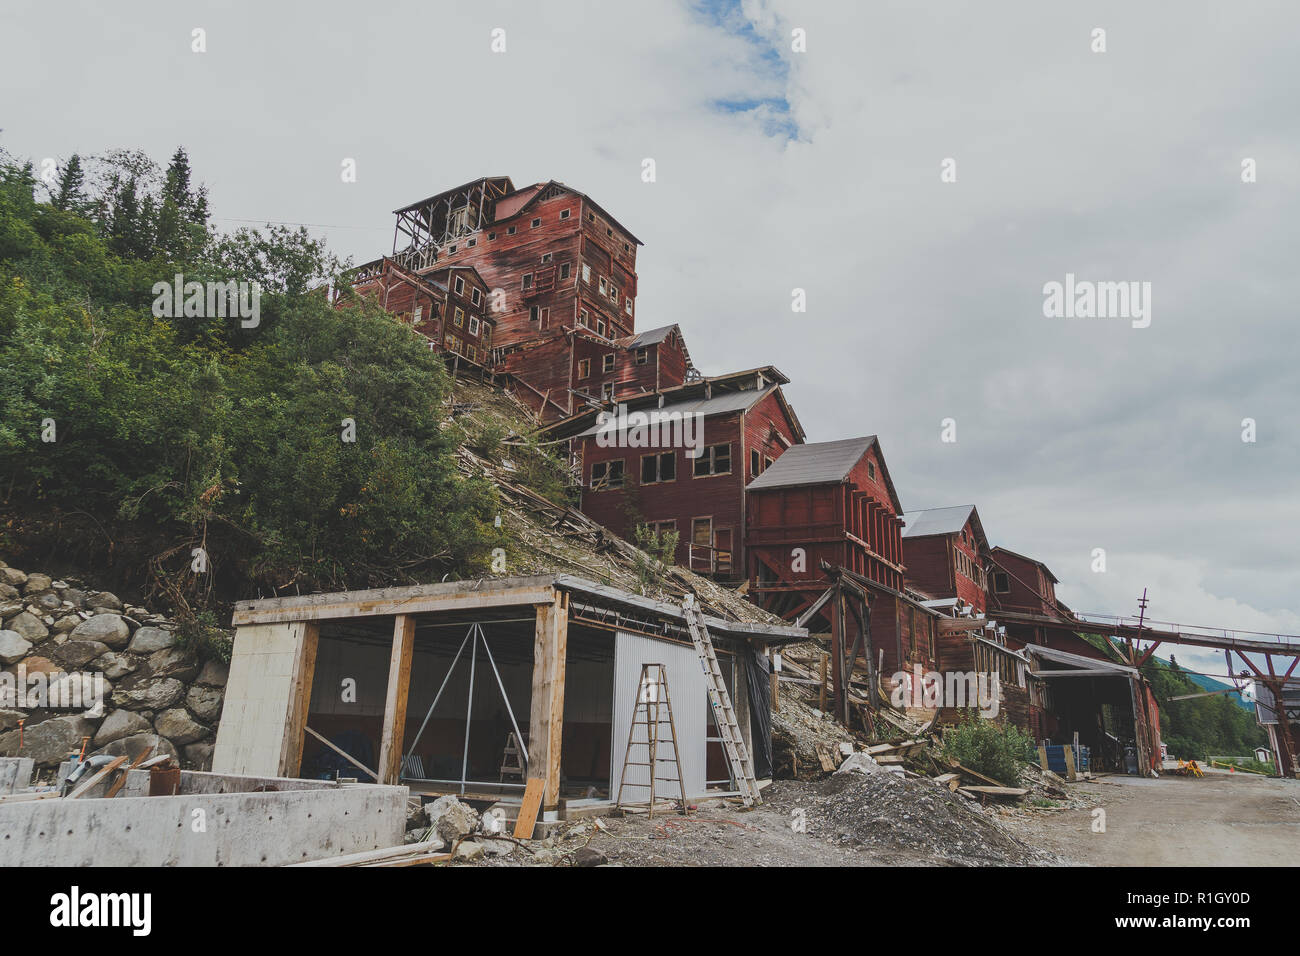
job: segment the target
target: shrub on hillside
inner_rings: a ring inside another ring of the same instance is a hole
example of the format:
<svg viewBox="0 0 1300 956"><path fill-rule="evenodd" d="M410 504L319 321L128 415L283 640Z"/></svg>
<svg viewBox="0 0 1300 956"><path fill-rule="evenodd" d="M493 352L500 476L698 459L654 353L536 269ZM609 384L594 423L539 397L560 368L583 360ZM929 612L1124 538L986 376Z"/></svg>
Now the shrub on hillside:
<svg viewBox="0 0 1300 956"><path fill-rule="evenodd" d="M1018 785L1021 765L1033 759L1034 749L1031 738L1014 726L972 716L945 730L943 736L944 754L968 768L998 781L1009 787Z"/></svg>

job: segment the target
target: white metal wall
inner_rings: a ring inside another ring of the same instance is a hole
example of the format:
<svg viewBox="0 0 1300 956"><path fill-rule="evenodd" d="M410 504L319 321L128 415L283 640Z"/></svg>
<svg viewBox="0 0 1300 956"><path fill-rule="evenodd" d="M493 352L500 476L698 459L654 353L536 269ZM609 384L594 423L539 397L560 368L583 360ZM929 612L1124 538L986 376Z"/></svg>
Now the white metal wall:
<svg viewBox="0 0 1300 956"><path fill-rule="evenodd" d="M611 762L611 801L617 797L643 663L661 663L665 665L676 733L680 745L679 760L687 798L697 798L705 795L707 692L703 671L693 647L617 632L615 655L614 704ZM646 767L630 767L623 799L629 802L643 802L648 799ZM673 782L656 784L656 793L672 799L678 795ZM633 747L632 763L646 761L647 747ZM639 726L637 740L644 740L645 729ZM665 724L663 735L669 730ZM631 787L634 782L642 786Z"/></svg>

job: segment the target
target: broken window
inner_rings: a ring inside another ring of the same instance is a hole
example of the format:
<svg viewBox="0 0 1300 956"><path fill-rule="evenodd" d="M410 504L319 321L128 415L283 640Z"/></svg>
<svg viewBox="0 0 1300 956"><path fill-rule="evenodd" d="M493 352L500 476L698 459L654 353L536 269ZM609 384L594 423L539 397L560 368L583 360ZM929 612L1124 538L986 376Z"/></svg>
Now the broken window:
<svg viewBox="0 0 1300 956"><path fill-rule="evenodd" d="M676 455L674 451L642 456L642 473L641 478L642 484L650 484L675 480L675 473Z"/></svg>
<svg viewBox="0 0 1300 956"><path fill-rule="evenodd" d="M697 477L714 475L729 474L731 470L730 453L730 443L719 444L707 446L699 457L695 459L693 475Z"/></svg>
<svg viewBox="0 0 1300 956"><path fill-rule="evenodd" d="M609 490L622 488L624 483L624 463L622 459L605 462L597 462L592 464L591 479L591 490Z"/></svg>

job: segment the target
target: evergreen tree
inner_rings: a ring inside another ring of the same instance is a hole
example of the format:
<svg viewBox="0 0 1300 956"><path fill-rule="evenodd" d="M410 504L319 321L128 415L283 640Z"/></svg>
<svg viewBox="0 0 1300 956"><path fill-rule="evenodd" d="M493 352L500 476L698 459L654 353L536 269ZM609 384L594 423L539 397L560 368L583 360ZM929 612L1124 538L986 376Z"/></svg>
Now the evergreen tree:
<svg viewBox="0 0 1300 956"><path fill-rule="evenodd" d="M75 152L66 163L61 166L55 187L52 191L51 202L54 208L64 211L80 211L87 201L84 193L85 177L81 159Z"/></svg>

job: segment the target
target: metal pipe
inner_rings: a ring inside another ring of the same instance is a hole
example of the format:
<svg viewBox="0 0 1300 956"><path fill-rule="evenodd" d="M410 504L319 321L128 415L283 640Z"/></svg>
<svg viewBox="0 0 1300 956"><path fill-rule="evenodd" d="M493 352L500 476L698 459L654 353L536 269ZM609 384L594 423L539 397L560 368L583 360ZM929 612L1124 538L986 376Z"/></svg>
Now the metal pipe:
<svg viewBox="0 0 1300 956"><path fill-rule="evenodd" d="M475 635L471 651L471 664L467 700L467 711L462 763L461 795L464 795L467 778L468 751L472 714L474 683L476 667L476 657L478 641L473 627L470 633Z"/></svg>
<svg viewBox="0 0 1300 956"><path fill-rule="evenodd" d="M480 636L507 709L508 715L515 733L517 745L521 748L521 757L525 771L527 770L528 762L526 751L526 744L519 728L501 677L493 659L488 643L480 625L475 624Z"/></svg>
<svg viewBox="0 0 1300 956"><path fill-rule="evenodd" d="M467 633L460 646L436 695L416 736L411 745L408 755L414 753L415 747L423 733L440 698L460 657L473 629L473 625Z"/></svg>

